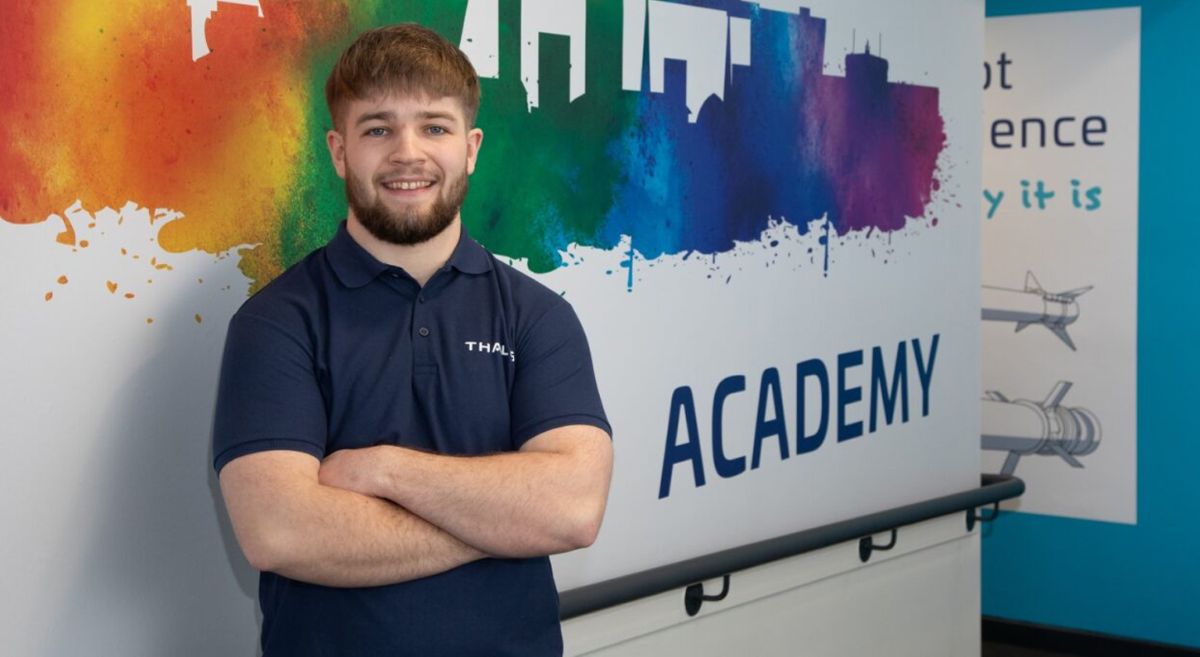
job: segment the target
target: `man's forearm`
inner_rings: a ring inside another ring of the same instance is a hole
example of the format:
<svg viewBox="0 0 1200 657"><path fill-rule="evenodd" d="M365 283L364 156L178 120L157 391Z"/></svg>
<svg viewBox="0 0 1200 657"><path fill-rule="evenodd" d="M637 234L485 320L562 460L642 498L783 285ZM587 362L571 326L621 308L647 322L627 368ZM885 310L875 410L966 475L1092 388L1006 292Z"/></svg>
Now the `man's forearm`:
<svg viewBox="0 0 1200 657"><path fill-rule="evenodd" d="M570 494L568 482L551 481L554 477L546 474L557 466L555 455L515 453L469 458L410 452L402 457L408 463L394 472L389 498L460 539L505 556L522 557L559 553L583 547L591 542L581 496Z"/></svg>
<svg viewBox="0 0 1200 657"><path fill-rule="evenodd" d="M486 556L485 554L392 502L323 485L316 482L314 460L311 480L287 477L286 467L250 469L235 460L222 474L221 481L238 540L254 567L310 583L339 587L378 586L416 579L440 573Z"/></svg>
<svg viewBox="0 0 1200 657"><path fill-rule="evenodd" d="M371 456L377 476L361 486L364 492L391 500L461 540L496 556L523 557L560 553L589 545L594 541L604 510L611 469L611 446L606 433L586 427L577 435L566 436L571 453L555 451L525 451L474 457L459 457L426 453L387 445Z"/></svg>
<svg viewBox="0 0 1200 657"><path fill-rule="evenodd" d="M288 531L290 546L279 554L280 562L272 571L297 580L329 586L344 587L384 585L417 579L440 573L486 556L481 552L411 512L388 501L319 485L310 500L307 519Z"/></svg>

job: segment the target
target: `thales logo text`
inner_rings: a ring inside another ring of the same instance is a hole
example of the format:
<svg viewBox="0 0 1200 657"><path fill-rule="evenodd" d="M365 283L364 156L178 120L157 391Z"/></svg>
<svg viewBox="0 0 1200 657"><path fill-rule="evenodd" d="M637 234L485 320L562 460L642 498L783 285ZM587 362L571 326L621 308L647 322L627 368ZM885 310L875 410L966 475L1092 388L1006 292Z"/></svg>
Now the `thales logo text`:
<svg viewBox="0 0 1200 657"><path fill-rule="evenodd" d="M468 351L497 354L503 357L508 357L510 361L515 362L515 352L510 349L506 346L498 342L470 341L465 341Z"/></svg>

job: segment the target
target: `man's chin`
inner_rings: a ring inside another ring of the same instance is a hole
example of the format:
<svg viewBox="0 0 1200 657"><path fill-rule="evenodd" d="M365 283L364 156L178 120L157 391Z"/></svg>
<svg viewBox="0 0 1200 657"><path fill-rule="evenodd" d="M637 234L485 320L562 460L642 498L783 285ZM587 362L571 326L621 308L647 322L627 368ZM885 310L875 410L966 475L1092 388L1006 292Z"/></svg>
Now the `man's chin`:
<svg viewBox="0 0 1200 657"><path fill-rule="evenodd" d="M453 222L456 213L439 216L422 215L418 216L397 216L392 213L380 213L377 208L366 212L356 212L359 223L376 238L387 243L403 246L412 246L424 243L443 233Z"/></svg>

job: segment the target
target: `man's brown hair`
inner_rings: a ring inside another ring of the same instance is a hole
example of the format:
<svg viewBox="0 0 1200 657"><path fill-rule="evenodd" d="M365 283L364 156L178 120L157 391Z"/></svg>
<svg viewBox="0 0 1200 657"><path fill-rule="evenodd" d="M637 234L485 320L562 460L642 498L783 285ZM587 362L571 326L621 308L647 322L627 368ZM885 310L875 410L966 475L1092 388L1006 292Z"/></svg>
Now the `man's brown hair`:
<svg viewBox="0 0 1200 657"><path fill-rule="evenodd" d="M461 101L467 128L474 127L480 100L479 82L475 69L461 50L432 30L414 23L404 23L369 30L358 37L341 55L327 80L325 90L327 104L335 129L342 124L345 107L350 101L365 99L380 93L425 94L433 98L454 97Z"/></svg>

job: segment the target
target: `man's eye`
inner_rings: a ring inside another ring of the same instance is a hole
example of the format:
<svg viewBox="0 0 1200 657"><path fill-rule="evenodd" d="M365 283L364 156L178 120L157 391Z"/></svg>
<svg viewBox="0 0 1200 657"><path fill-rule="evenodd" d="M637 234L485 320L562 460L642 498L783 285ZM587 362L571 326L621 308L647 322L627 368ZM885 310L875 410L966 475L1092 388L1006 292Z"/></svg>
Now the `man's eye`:
<svg viewBox="0 0 1200 657"><path fill-rule="evenodd" d="M369 136L383 136L387 134L387 129L382 127L375 127L367 130L365 134Z"/></svg>
<svg viewBox="0 0 1200 657"><path fill-rule="evenodd" d="M442 126L430 126L427 130L430 134L435 135L442 135L448 132L446 128Z"/></svg>

